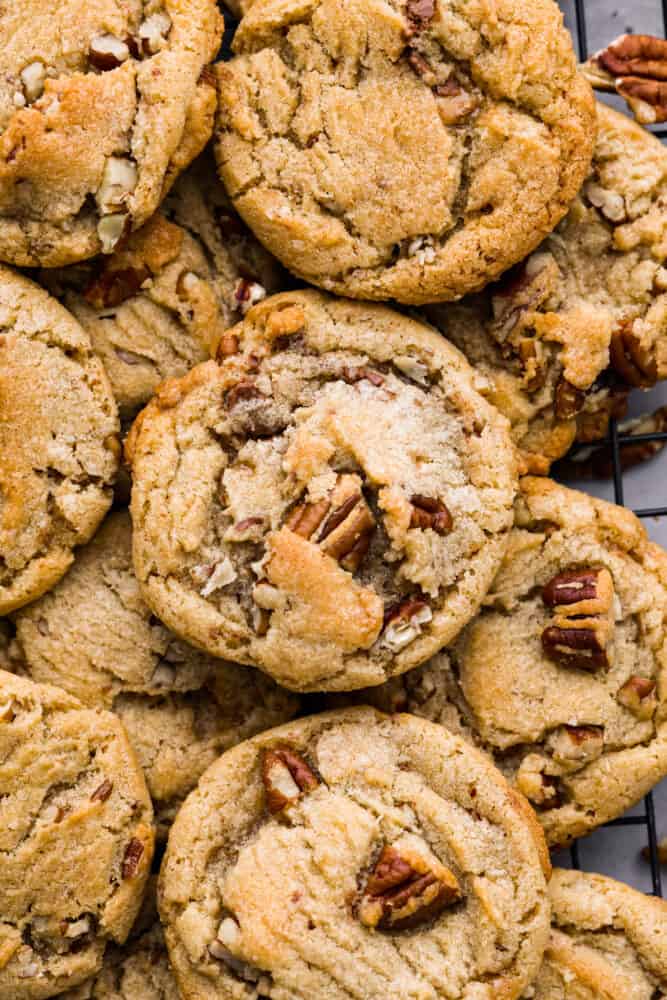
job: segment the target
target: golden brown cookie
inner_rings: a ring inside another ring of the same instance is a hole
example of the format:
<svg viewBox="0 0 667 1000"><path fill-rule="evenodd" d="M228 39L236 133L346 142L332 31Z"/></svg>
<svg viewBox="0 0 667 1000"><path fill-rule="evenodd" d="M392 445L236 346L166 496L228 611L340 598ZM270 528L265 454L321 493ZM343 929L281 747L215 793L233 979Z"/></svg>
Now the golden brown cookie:
<svg viewBox="0 0 667 1000"><path fill-rule="evenodd" d="M541 478L522 479L515 524L505 559L478 616L451 646L415 672L354 696L387 711L410 711L446 726L490 752L501 770L534 806L551 844L563 844L620 815L667 775L667 554L648 539L644 527L631 512Z"/></svg>
<svg viewBox="0 0 667 1000"><path fill-rule="evenodd" d="M121 238L150 218L178 174L200 153L211 135L216 99L209 67L219 48L223 25L215 0L65 0L55 5L45 0L26 0L1 7L0 21L0 259L21 266L58 266L112 251Z"/></svg>
<svg viewBox="0 0 667 1000"><path fill-rule="evenodd" d="M254 665L294 690L349 689L380 682L421 662L455 636L476 611L505 551L516 481L515 458L504 419L475 392L476 377L461 355L430 329L384 307L331 299L316 291L285 293L260 303L223 339L221 361L199 366L181 380L166 383L135 423L128 448L133 474L134 565L146 602L172 630L214 655Z"/></svg>
<svg viewBox="0 0 667 1000"><path fill-rule="evenodd" d="M418 304L456 299L485 285L532 250L562 217L588 171L595 128L590 86L577 73L571 41L553 0L524 0L520 6L510 0L396 0L370 4L361 0L256 0L245 14L232 43L236 58L217 67L220 104L217 137L217 156L222 178L235 206L265 245L298 277L344 296Z"/></svg>
<svg viewBox="0 0 667 1000"><path fill-rule="evenodd" d="M529 472L547 474L551 462L565 454L575 439L585 443L605 437L610 416L623 416L627 395L631 387L648 388L667 375L667 150L660 141L624 116L598 103L599 129L591 171L565 219L526 261L485 292L458 305L428 307L426 315L467 357L488 380L485 396L507 416Z"/></svg>
<svg viewBox="0 0 667 1000"><path fill-rule="evenodd" d="M110 386L102 364L94 354L86 334L70 314L41 288L0 264L0 510L0 614L6 614L36 598L55 584L73 562L73 548L89 540L110 506L120 451L118 417Z"/></svg>
<svg viewBox="0 0 667 1000"><path fill-rule="evenodd" d="M121 723L112 713L89 709L61 690L0 672L0 845L3 854L0 872L0 995L8 1000L41 1000L82 982L100 969L107 944L125 942L141 903L153 853L152 809L143 776Z"/></svg>
<svg viewBox="0 0 667 1000"><path fill-rule="evenodd" d="M487 758L442 728L411 716L385 717L369 709L355 709L303 719L266 733L231 750L208 770L181 810L172 829L161 876L160 909L172 962L184 1000L235 1000L250 993L259 997L384 1000L388 997L458 998L516 998L538 971L548 932L547 855L539 827L526 803L512 791Z"/></svg>

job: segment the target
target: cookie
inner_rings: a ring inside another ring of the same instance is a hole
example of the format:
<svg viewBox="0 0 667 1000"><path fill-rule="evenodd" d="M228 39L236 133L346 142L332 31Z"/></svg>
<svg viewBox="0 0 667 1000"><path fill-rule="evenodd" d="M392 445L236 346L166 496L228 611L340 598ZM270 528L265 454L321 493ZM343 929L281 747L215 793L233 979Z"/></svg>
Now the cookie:
<svg viewBox="0 0 667 1000"><path fill-rule="evenodd" d="M0 919L0 995L13 1000L41 1000L82 982L100 969L108 942L124 943L140 907L153 853L152 810L144 779L122 726L112 713L87 708L57 687L37 684L4 672L0 673L0 836L3 861L0 873L2 912Z"/></svg>
<svg viewBox="0 0 667 1000"><path fill-rule="evenodd" d="M667 991L667 903L661 899L644 895L626 885L601 875L556 869L549 885L553 911L551 937L540 973L533 986L523 996L537 1000L562 1000L566 998L636 998L642 1000L665 995Z"/></svg>
<svg viewBox="0 0 667 1000"><path fill-rule="evenodd" d="M220 361L198 366L182 380L166 383L136 421L126 449L133 471L134 565L146 602L173 631L214 655L257 666L294 690L343 690L380 682L417 664L454 637L476 611L504 553L512 517L516 466L505 420L475 392L476 377L460 354L428 328L386 308L331 299L315 291L278 294L258 305L223 339Z"/></svg>
<svg viewBox="0 0 667 1000"><path fill-rule="evenodd" d="M218 65L219 105L216 147L220 173L237 210L271 252L300 278L343 296L417 304L453 300L484 286L531 251L563 216L588 171L594 132L594 103L589 85L577 73L572 43L552 0L495 0L482 6L469 0L400 0L370 5L359 0L313 0L304 7L293 0L255 0L239 25L232 46L237 58Z"/></svg>
<svg viewBox="0 0 667 1000"><path fill-rule="evenodd" d="M97 975L79 986L60 994L60 1000L181 1000L174 976L170 966L161 925L158 916L155 896L156 879L151 877L144 903L126 944L122 946L111 945L106 951L103 966Z"/></svg>
<svg viewBox="0 0 667 1000"><path fill-rule="evenodd" d="M430 307L427 318L461 349L489 382L485 395L507 416L530 473L547 474L551 462L565 454L575 440L583 442L597 441L606 434L610 416L622 417L630 387L647 388L667 376L667 150L658 139L622 115L598 104L599 131L590 173L564 221L523 264L481 294L459 305Z"/></svg>
<svg viewBox="0 0 667 1000"><path fill-rule="evenodd" d="M136 0L130 4L115 0L68 0L55 6L45 0L31 0L30 4L11 5L0 12L1 83L0 88L0 259L21 266L59 266L112 251L122 237L148 220L179 173L201 152L212 133L216 96L209 65L218 51L224 25L215 0Z"/></svg>
<svg viewBox="0 0 667 1000"><path fill-rule="evenodd" d="M223 751L262 730L289 720L298 710L298 699L277 687L264 675L214 658L182 642L157 620L143 601L131 564L131 520L126 512L112 513L90 544L80 551L71 570L55 589L14 616L16 636L9 650L11 668L38 682L57 685L91 708L112 709L121 717L143 770L155 805L161 837L165 832L180 802L195 785L200 775ZM3 644L0 635L0 665Z"/></svg>
<svg viewBox="0 0 667 1000"><path fill-rule="evenodd" d="M251 235L229 204L209 157L202 157L180 178L161 210L111 254L67 268L43 270L41 279L80 321L107 370L123 422L129 422L148 401L164 378L183 375L196 364L210 358L225 330L240 319L249 302L281 289L282 277L279 266Z"/></svg>
<svg viewBox="0 0 667 1000"><path fill-rule="evenodd" d="M644 528L630 511L560 486L547 479L527 477L517 503L517 521L505 559L482 610L453 645L416 672L358 696L385 710L414 712L457 731L492 753L498 766L536 809L550 844L563 844L620 815L667 775L667 554L648 539Z"/></svg>
<svg viewBox="0 0 667 1000"><path fill-rule="evenodd" d="M74 547L89 540L110 506L120 451L117 411L104 369L92 351L89 339L74 318L44 290L0 264L0 536L0 616L40 596L58 581L72 563Z"/></svg>
<svg viewBox="0 0 667 1000"><path fill-rule="evenodd" d="M265 733L225 754L206 773L177 816L162 869L159 903L171 960L184 1000L229 1000L247 995L304 998L448 997L515 998L537 973L548 932L549 911L545 877L549 859L533 814L482 754L442 728L410 716L385 717L366 708L314 716Z"/></svg>

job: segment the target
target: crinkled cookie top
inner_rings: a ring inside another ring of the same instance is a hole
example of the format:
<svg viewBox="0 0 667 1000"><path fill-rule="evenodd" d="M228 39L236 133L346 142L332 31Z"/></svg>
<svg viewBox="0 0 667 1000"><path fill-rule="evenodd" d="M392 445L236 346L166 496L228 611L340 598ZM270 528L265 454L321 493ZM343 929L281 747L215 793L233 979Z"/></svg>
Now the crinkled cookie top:
<svg viewBox="0 0 667 1000"><path fill-rule="evenodd" d="M553 0L495 0L482 4L473 0L256 0L239 26L233 45L237 58L217 67L220 101L216 150L221 174L235 206L268 248L299 277L336 293L364 299L392 299L413 304L456 299L483 286L531 251L562 217L588 171L595 129L594 104L588 84L577 73L571 41Z"/></svg>
<svg viewBox="0 0 667 1000"><path fill-rule="evenodd" d="M82 982L100 968L108 941L124 942L139 910L153 855L152 809L143 776L120 722L112 713L88 709L61 690L0 672L0 848L3 857L0 872L0 995L15 1000L41 1000Z"/></svg>
<svg viewBox="0 0 667 1000"><path fill-rule="evenodd" d="M516 997L537 973L548 931L549 913L545 880L548 858L538 826L524 800L514 794L487 758L441 727L410 716L382 716L367 708L314 716L263 734L224 755L206 774L175 820L162 872L160 907L172 963L184 997L202 1000L239 1000L247 996L286 1000L417 997L421 1000Z"/></svg>
<svg viewBox="0 0 667 1000"><path fill-rule="evenodd" d="M225 330L240 319L253 302L282 288L283 270L255 239L232 208L209 156L203 156L179 179L158 213L111 254L69 267L43 270L39 279L68 307L91 337L93 348L105 365L123 421L128 423L152 396L162 379L177 377L211 356Z"/></svg>
<svg viewBox="0 0 667 1000"><path fill-rule="evenodd" d="M540 973L531 989L524 996L533 1000L566 1000L571 997L602 1000L612 997L646 1000L667 995L667 903L661 899L644 895L626 885L600 875L556 869L550 884L550 895L553 909L551 937Z"/></svg>
<svg viewBox="0 0 667 1000"><path fill-rule="evenodd" d="M431 330L383 307L332 300L315 291L278 295L259 304L223 339L221 361L199 366L183 379L166 383L135 424L127 450L133 465L134 563L146 601L172 630L215 655L255 665L295 690L347 689L380 682L421 662L456 635L477 609L505 551L515 488L515 459L504 419L475 391L475 376L461 355Z"/></svg>
<svg viewBox="0 0 667 1000"><path fill-rule="evenodd" d="M631 512L540 478L526 478L517 502L517 520L505 558L481 611L451 647L414 672L378 688L355 696L388 711L410 711L451 728L494 755L498 767L534 806L551 844L563 844L624 813L667 774L667 553L648 540L644 528Z"/></svg>
<svg viewBox="0 0 667 1000"><path fill-rule="evenodd" d="M590 173L563 222L521 266L479 296L457 305L431 307L426 314L490 381L484 395L507 416L530 472L544 475L553 461L565 454L575 439L587 443L604 437L610 416L622 415L630 387L648 388L667 375L667 152L661 141L623 116L601 104L597 106L599 129Z"/></svg>
<svg viewBox="0 0 667 1000"><path fill-rule="evenodd" d="M22 266L56 266L111 251L123 235L147 221L177 175L203 148L211 133L216 100L214 86L205 71L218 51L223 21L214 0L63 0L55 5L47 0L23 0L2 6L0 20L0 259Z"/></svg>
<svg viewBox="0 0 667 1000"><path fill-rule="evenodd" d="M94 355L88 338L74 318L42 289L7 268L0 266L0 523L0 614L6 614L39 596L56 583L72 563L74 547L89 540L109 508L119 458L118 417L111 389L101 362Z"/></svg>

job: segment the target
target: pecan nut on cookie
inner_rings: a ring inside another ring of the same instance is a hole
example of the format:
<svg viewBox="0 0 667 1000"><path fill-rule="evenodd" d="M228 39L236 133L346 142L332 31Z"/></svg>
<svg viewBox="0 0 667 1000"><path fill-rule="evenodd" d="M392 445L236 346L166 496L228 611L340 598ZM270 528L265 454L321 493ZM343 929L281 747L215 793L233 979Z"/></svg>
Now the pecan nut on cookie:
<svg viewBox="0 0 667 1000"><path fill-rule="evenodd" d="M589 442L605 437L610 416L623 416L630 388L649 388L667 374L667 151L660 141L626 117L600 104L598 108L599 128L591 171L563 222L525 262L479 296L459 305L428 308L427 316L489 380L485 395L510 419L515 440L531 473L547 474L551 463L566 453L574 441Z"/></svg>
<svg viewBox="0 0 667 1000"><path fill-rule="evenodd" d="M42 1000L79 984L100 970L107 945L125 942L142 901L153 853L152 810L144 779L121 723L111 712L89 709L61 690L0 672L0 832L3 858L0 873L0 996L17 1000Z"/></svg>
<svg viewBox="0 0 667 1000"><path fill-rule="evenodd" d="M254 238L232 208L208 156L203 156L179 179L158 213L110 254L71 267L41 270L40 279L80 321L107 370L123 422L128 422L148 402L163 378L180 376L212 355L224 331L239 320L253 302L281 288L282 270Z"/></svg>
<svg viewBox="0 0 667 1000"><path fill-rule="evenodd" d="M119 241L151 216L179 173L200 153L211 135L216 99L209 66L219 47L224 22L213 0L66 0L55 5L47 0L24 0L1 8L0 21L0 259L20 266L58 266L112 251Z"/></svg>
<svg viewBox="0 0 667 1000"><path fill-rule="evenodd" d="M637 998L663 997L667 992L667 903L661 899L645 895L626 885L601 875L555 869L549 888L552 907L552 931L542 967L534 985L523 995L528 1000L561 1000L565 997L599 999L628 997Z"/></svg>
<svg viewBox="0 0 667 1000"><path fill-rule="evenodd" d="M299 708L298 698L280 689L266 676L200 652L177 638L154 617L142 599L131 563L131 522L127 512L112 513L92 541L78 553L74 565L54 590L13 615L14 637L5 656L6 668L39 682L57 685L91 708L111 708L122 720L146 777L157 816L159 836L163 838L178 807L205 769L225 750L260 731L289 720Z"/></svg>
<svg viewBox="0 0 667 1000"><path fill-rule="evenodd" d="M644 528L630 511L559 486L546 478L524 478L517 505L517 518L506 557L480 613L450 648L416 671L355 697L392 711L410 711L451 728L491 753L500 769L534 806L551 844L563 844L620 815L667 775L667 553L649 541Z"/></svg>
<svg viewBox="0 0 667 1000"><path fill-rule="evenodd" d="M553 0L493 0L482 5L471 0L395 0L370 4L361 0L256 0L245 14L232 44L237 57L217 67L220 100L216 144L220 173L236 208L267 247L298 277L344 296L418 304L456 299L487 284L535 248L562 217L588 171L595 128L592 91L577 71L570 37Z"/></svg>
<svg viewBox="0 0 667 1000"><path fill-rule="evenodd" d="M160 905L170 956L184 1000L240 1000L245 997L384 1000L388 997L458 998L516 998L537 974L548 933L547 854L539 826L524 799L513 792L487 758L443 728L410 716L383 716L370 709L353 709L304 719L265 733L228 752L207 771L175 820L161 874Z"/></svg>
<svg viewBox="0 0 667 1000"><path fill-rule="evenodd" d="M166 383L136 421L126 449L133 468L134 565L146 602L171 629L211 654L257 666L288 687L302 690L347 689L378 683L421 662L455 636L478 608L506 549L515 489L515 458L506 422L475 390L476 376L461 354L430 329L383 307L335 300L313 291L280 294L259 304L222 340L220 360L199 366L182 379Z"/></svg>
<svg viewBox="0 0 667 1000"><path fill-rule="evenodd" d="M74 547L88 541L110 507L120 453L118 413L103 365L93 353L89 339L77 322L57 301L27 279L0 264L0 614L6 614L32 600L53 586L72 564Z"/></svg>

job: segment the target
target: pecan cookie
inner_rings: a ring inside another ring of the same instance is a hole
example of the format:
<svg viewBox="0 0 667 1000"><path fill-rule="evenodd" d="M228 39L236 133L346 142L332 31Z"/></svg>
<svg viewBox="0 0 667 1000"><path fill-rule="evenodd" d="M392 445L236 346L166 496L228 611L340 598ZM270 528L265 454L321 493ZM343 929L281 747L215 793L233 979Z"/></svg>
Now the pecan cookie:
<svg viewBox="0 0 667 1000"><path fill-rule="evenodd" d="M0 20L0 259L22 266L58 266L112 251L124 235L143 224L152 214L176 177L201 151L211 134L216 101L215 88L208 66L217 53L224 23L214 0L65 0L56 5L46 0L25 0L2 7Z"/></svg>
<svg viewBox="0 0 667 1000"><path fill-rule="evenodd" d="M580 1000L607 1000L611 998L631 998L635 1000L649 1000L667 995L667 903L661 899L645 895L626 885L601 875L556 869L550 883L550 894L552 905L552 932L541 970L533 986L524 996L533 1000Z"/></svg>
<svg viewBox="0 0 667 1000"><path fill-rule="evenodd" d="M166 383L135 423L126 449L133 468L134 563L146 602L171 629L212 654L257 666L287 686L299 690L349 689L380 682L417 664L454 637L476 611L505 551L516 483L514 454L505 421L475 390L475 375L461 355L427 327L380 306L349 303L311 291L279 294L258 305L222 340L220 361L200 365L182 379Z"/></svg>
<svg viewBox="0 0 667 1000"><path fill-rule="evenodd" d="M146 404L163 378L184 375L190 368L210 357L225 330L240 319L251 303L281 288L281 269L265 250L259 245L233 210L208 156L204 156L181 177L159 212L110 255L66 268L42 271L42 280L80 321L107 370L123 421L129 421Z"/></svg>
<svg viewBox="0 0 667 1000"><path fill-rule="evenodd" d="M659 124L667 121L667 40L654 36L638 34L626 34L618 38L606 48L597 53L581 67L583 74L595 88L602 91L615 92L625 99L634 114L637 121L645 125Z"/></svg>
<svg viewBox="0 0 667 1000"><path fill-rule="evenodd" d="M144 779L122 726L112 713L87 708L60 689L0 672L0 843L2 849L0 935L0 996L17 1000L41 1000L82 982L100 969L107 944L126 940L141 903L153 853L152 810Z"/></svg>
<svg viewBox="0 0 667 1000"><path fill-rule="evenodd" d="M451 647L418 670L387 685L357 695L385 710L414 712L457 731L493 754L498 766L535 807L551 844L563 844L620 815L667 774L667 553L648 540L644 528L631 512L540 478L524 478L517 506L516 524L505 559L482 610Z"/></svg>
<svg viewBox="0 0 667 1000"><path fill-rule="evenodd" d="M286 721L296 713L299 701L261 674L200 652L172 635L151 613L143 600L131 565L131 520L126 512L112 514L90 544L80 551L71 570L55 589L14 616L15 637L9 648L13 669L38 682L56 684L88 706L112 709L121 717L145 774L163 836L176 809L209 764L228 748L262 730ZM3 643L0 634L0 664Z"/></svg>
<svg viewBox="0 0 667 1000"><path fill-rule="evenodd" d="M588 171L594 132L594 104L589 86L577 72L572 46L557 6L549 0L488 0L396 0L370 5L362 0L255 0L243 18L233 42L236 58L217 67L220 104L217 135L218 167L235 206L265 245L300 278L343 295L366 299L393 299L410 304L452 300L478 289L530 252L562 217Z"/></svg>
<svg viewBox="0 0 667 1000"><path fill-rule="evenodd" d="M162 928L158 918L155 894L156 890L156 878L152 877L139 915L125 945L111 945L106 950L102 969L95 977L78 986L59 995L59 1000L182 1000L169 962Z"/></svg>
<svg viewBox="0 0 667 1000"><path fill-rule="evenodd" d="M0 264L0 614L6 614L39 596L56 583L73 561L73 547L89 540L110 506L120 450L117 411L104 368L92 352L89 339L74 318L42 289Z"/></svg>
<svg viewBox="0 0 667 1000"><path fill-rule="evenodd" d="M532 474L546 474L552 461L564 455L575 439L584 442L597 440L605 435L610 415L622 416L630 387L647 388L667 376L667 153L660 141L626 117L600 104L598 108L599 129L591 172L563 222L525 262L479 296L459 305L428 308L427 316L490 381L485 394L511 421L514 437Z"/></svg>
<svg viewBox="0 0 667 1000"><path fill-rule="evenodd" d="M442 728L410 716L385 717L369 709L354 709L311 717L265 733L228 752L208 770L175 819L162 872L159 904L172 962L184 1000L237 1000L249 992L258 997L383 1000L387 997L515 998L537 973L548 932L547 853L533 814L485 757Z"/></svg>

